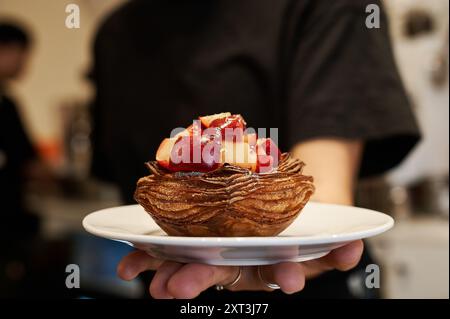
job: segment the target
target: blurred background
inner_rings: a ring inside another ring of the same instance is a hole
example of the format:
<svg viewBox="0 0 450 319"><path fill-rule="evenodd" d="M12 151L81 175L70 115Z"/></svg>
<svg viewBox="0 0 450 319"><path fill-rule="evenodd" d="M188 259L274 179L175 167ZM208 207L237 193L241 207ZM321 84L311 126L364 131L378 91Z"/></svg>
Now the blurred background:
<svg viewBox="0 0 450 319"><path fill-rule="evenodd" d="M16 22L30 31L33 43L29 60L23 75L11 83L7 90L14 96L22 122L46 169L35 168L25 185L24 208L31 217L27 221L34 237L22 236L20 241L2 234L0 262L0 297L140 297L146 289L140 281L124 282L115 277L115 268L118 261L130 248L125 245L91 237L82 230L81 221L86 214L98 209L121 204L118 190L110 184L96 180L90 176L89 170L92 153L90 135L92 129L89 108L94 93L88 79L91 62L93 37L102 19L125 0L97 1L93 0L71 1L79 6L81 14L81 28L75 29L64 28L66 2L49 0L0 0L0 21ZM383 280L381 291L384 298L449 298L449 206L448 179L449 147L448 20L449 1L445 0L392 0L384 2L391 21L391 32L397 63L414 108L423 136L420 143L401 166L383 176L361 181L357 191L357 205L391 213L397 222L394 229L371 240L375 255L381 265ZM65 288L65 266L72 263L78 264L83 271L81 290Z"/></svg>

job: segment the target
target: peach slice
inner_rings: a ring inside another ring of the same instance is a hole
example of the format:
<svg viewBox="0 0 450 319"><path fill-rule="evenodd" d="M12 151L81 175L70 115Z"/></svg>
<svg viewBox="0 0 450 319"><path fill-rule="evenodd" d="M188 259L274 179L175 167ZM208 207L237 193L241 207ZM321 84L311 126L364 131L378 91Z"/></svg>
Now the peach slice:
<svg viewBox="0 0 450 319"><path fill-rule="evenodd" d="M221 159L222 163L226 163L234 165L251 170L252 171L256 171L257 163L257 155L255 150L248 143L242 142L237 142L223 141L222 145L221 154Z"/></svg>
<svg viewBox="0 0 450 319"><path fill-rule="evenodd" d="M248 134L244 134L243 141L244 142L248 143L251 146L255 146L257 143L258 138L256 133L250 133Z"/></svg>
<svg viewBox="0 0 450 319"><path fill-rule="evenodd" d="M218 119L225 118L231 116L231 113L229 112L223 112L225 113L221 113L207 116L203 116L199 117L200 120L203 125L208 128L212 122Z"/></svg>
<svg viewBox="0 0 450 319"><path fill-rule="evenodd" d="M178 139L178 137L173 137L175 138L165 138L161 143L157 151L156 156L156 160L158 164L165 168L169 168L171 152L175 143Z"/></svg>

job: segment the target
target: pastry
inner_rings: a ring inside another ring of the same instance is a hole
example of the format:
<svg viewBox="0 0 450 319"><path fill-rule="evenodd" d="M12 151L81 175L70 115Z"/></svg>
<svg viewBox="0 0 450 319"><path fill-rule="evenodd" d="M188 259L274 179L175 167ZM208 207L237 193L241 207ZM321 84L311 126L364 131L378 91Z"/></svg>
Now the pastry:
<svg viewBox="0 0 450 319"><path fill-rule="evenodd" d="M151 174L138 180L134 198L169 236L276 236L293 222L314 192L313 177L301 174L305 163L291 157L288 153L281 153L271 138L259 138L254 134L246 134L246 124L242 116L223 113L215 115L202 117L187 129L162 142L156 154L156 160L146 163ZM240 128L242 133L233 135L225 131L239 132Z"/></svg>

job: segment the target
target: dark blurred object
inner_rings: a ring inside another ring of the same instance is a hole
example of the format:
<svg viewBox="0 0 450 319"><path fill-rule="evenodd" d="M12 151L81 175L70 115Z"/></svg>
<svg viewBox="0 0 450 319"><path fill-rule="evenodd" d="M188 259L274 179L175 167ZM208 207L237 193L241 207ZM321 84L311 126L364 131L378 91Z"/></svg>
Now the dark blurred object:
<svg viewBox="0 0 450 319"><path fill-rule="evenodd" d="M30 34L28 30L27 30L21 25L16 22L6 21L0 21L0 45L11 44L18 44L24 48L28 48L32 43Z"/></svg>
<svg viewBox="0 0 450 319"><path fill-rule="evenodd" d="M446 177L436 177L423 179L415 183L409 187L409 195L415 211L417 213L435 213L448 218L449 214L449 189L448 176Z"/></svg>
<svg viewBox="0 0 450 319"><path fill-rule="evenodd" d="M365 180L359 183L356 193L356 205L380 211L391 215L396 218L408 217L421 214L434 215L448 218L449 214L448 176L432 177L425 178L410 185L396 186L390 184L386 178L378 178Z"/></svg>
<svg viewBox="0 0 450 319"><path fill-rule="evenodd" d="M357 206L369 208L389 214L396 218L405 217L411 214L412 208L407 188L402 186L393 186L383 177L367 179L360 182L357 188L355 201Z"/></svg>
<svg viewBox="0 0 450 319"><path fill-rule="evenodd" d="M64 270L70 256L71 246L69 242L65 241L48 241L36 236L24 236L16 235L15 238L0 236L1 241L0 246L2 253L0 256L0 298L67 298L72 296L72 292L65 287L65 275Z"/></svg>
<svg viewBox="0 0 450 319"><path fill-rule="evenodd" d="M64 149L66 164L66 174L75 179L80 181L85 180L89 177L89 173L91 154L91 144L90 140L91 126L89 110L87 105L81 102L74 101L74 102L64 104L61 109L62 110L64 139Z"/></svg>
<svg viewBox="0 0 450 319"><path fill-rule="evenodd" d="M39 223L36 217L30 215L23 203L24 193L23 187L25 180L29 178L27 174L30 163L38 158L21 119L19 110L13 98L8 95L7 86L11 80L17 79L21 74L28 59L28 49L30 41L27 31L18 25L4 22L0 22L0 192L1 214L0 233L13 236L26 234L31 235L35 234L39 227Z"/></svg>
<svg viewBox="0 0 450 319"><path fill-rule="evenodd" d="M428 12L422 10L416 9L407 13L405 17L404 31L404 35L409 38L412 38L421 35L425 34L430 33L435 29L435 24L432 15Z"/></svg>
<svg viewBox="0 0 450 319"><path fill-rule="evenodd" d="M21 298L48 299L77 298L115 298L119 297L134 298L144 296L145 289L141 282L137 280L129 282L123 281L117 277L115 269L119 259L133 248L121 243L97 238L85 234L79 235L75 234L66 238L57 240L48 240L38 236L17 236L14 240L0 236L0 248L2 252L0 256L0 298L6 298L10 299ZM80 269L80 287L70 289L66 287L66 267L70 264L77 264Z"/></svg>
<svg viewBox="0 0 450 319"><path fill-rule="evenodd" d="M116 273L116 267L122 257L134 249L129 246L118 242L100 238L84 233L73 236L73 248L72 261L79 266L82 273L80 287L83 289L79 292L79 296L93 297L102 296L129 298L140 298L144 296L147 289L140 280L124 281L119 278Z"/></svg>
<svg viewBox="0 0 450 319"><path fill-rule="evenodd" d="M88 107L85 103L76 100L64 103L61 107L61 113L63 129L63 139L64 163L60 178L61 187L66 196L75 197L82 196L89 197L93 190L90 184L89 174L92 152L90 137L91 131L91 125Z"/></svg>
<svg viewBox="0 0 450 319"><path fill-rule="evenodd" d="M33 147L24 129L15 104L12 100L1 94L0 90L0 202L2 206L0 210L2 220L0 224L0 232L13 235L25 233L35 234L39 227L37 218L30 214L24 204L24 184L27 178L27 169L32 161L36 159L35 152Z"/></svg>

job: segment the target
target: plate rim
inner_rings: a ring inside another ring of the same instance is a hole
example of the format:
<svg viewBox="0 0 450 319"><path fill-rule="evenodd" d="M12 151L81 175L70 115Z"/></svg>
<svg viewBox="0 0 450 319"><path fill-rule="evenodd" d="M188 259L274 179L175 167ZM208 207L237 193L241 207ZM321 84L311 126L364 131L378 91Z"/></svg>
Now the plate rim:
<svg viewBox="0 0 450 319"><path fill-rule="evenodd" d="M117 209L122 209L126 207L132 207L141 206L137 204L117 206L98 210L86 215L83 219L82 224L85 230L90 233L97 236L117 241L133 243L140 243L170 246L187 246L194 247L198 246L207 247L249 247L268 246L316 245L346 242L362 239L378 235L392 228L395 223L394 219L390 216L384 213L365 208L347 205L334 204L314 202L309 202L308 204L330 207L335 207L357 209L363 210L372 214L382 215L386 219L386 223L368 230L356 231L344 234L339 234L324 236L310 236L306 237L292 236L287 237L281 236L259 237L199 237L177 236L164 236L116 233L112 231L102 231L89 224L89 220L95 214L101 213L106 210Z"/></svg>

